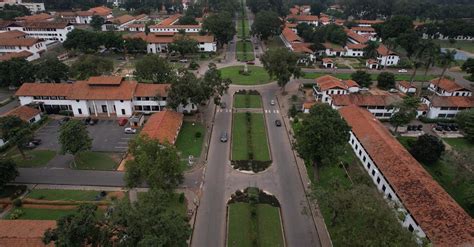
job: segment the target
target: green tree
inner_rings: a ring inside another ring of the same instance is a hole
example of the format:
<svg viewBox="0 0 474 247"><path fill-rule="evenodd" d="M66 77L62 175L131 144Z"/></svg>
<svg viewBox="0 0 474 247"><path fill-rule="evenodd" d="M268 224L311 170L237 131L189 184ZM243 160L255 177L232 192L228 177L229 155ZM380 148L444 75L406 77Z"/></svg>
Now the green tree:
<svg viewBox="0 0 474 247"><path fill-rule="evenodd" d="M86 127L81 121L77 120L70 120L63 124L60 128L59 139L58 137L61 148L60 153L64 154L68 153L74 155L74 156L79 155L83 152L91 149L92 145L92 140L89 136L88 131Z"/></svg>
<svg viewBox="0 0 474 247"><path fill-rule="evenodd" d="M63 63L53 56L50 56L36 65L36 78L48 82L54 82L58 83L65 80L69 79L69 67Z"/></svg>
<svg viewBox="0 0 474 247"><path fill-rule="evenodd" d="M91 21L90 20L90 25L94 30L99 31L102 29L102 26L105 22L104 18L98 15L93 15Z"/></svg>
<svg viewBox="0 0 474 247"><path fill-rule="evenodd" d="M297 65L299 58L296 54L292 52L285 48L277 48L275 49L269 49L262 55L261 60L265 69L271 77L276 77L278 81L278 85L284 90L285 85L289 82L292 76L298 78L302 75L302 71Z"/></svg>
<svg viewBox="0 0 474 247"><path fill-rule="evenodd" d="M347 124L344 119L342 119L338 112L326 104L317 104L311 108L309 113L303 120L299 129L295 130L296 149L302 158L310 162L318 168L323 165L328 165L334 162L344 148L348 141L350 128Z"/></svg>
<svg viewBox="0 0 474 247"><path fill-rule="evenodd" d="M16 146L16 147L24 159L26 159L26 156L24 152L24 147L33 137L33 133L29 124L18 117L14 116L6 116L0 118L0 131L2 139L7 142L11 145Z"/></svg>
<svg viewBox="0 0 474 247"><path fill-rule="evenodd" d="M212 33L215 37L217 41L219 47L221 47L225 44L232 40L236 32L235 26L232 20L232 15L226 12L221 12L216 14L213 14L206 18L203 23L203 29Z"/></svg>
<svg viewBox="0 0 474 247"><path fill-rule="evenodd" d="M417 109L420 103L420 99L416 97L407 96L401 102L395 103L392 107L396 109L396 112L391 116L390 121L395 127L395 132L397 132L399 126L404 125L409 123L416 118L417 113Z"/></svg>
<svg viewBox="0 0 474 247"><path fill-rule="evenodd" d="M462 111L456 115L456 119L459 125L463 131L466 135L466 139L473 143L474 143L474 109L468 109L470 110L466 110Z"/></svg>
<svg viewBox="0 0 474 247"><path fill-rule="evenodd" d="M372 83L371 75L365 71L359 70L351 74L351 79L355 81L362 87L369 87L373 84Z"/></svg>
<svg viewBox="0 0 474 247"><path fill-rule="evenodd" d="M470 80L473 81L474 81L474 58L468 58L464 63L462 66L462 70L470 74Z"/></svg>
<svg viewBox="0 0 474 247"><path fill-rule="evenodd" d="M24 59L16 58L6 61L0 62L0 85L5 87L12 86L19 87L25 82L33 82L35 79L35 66L32 66L32 64Z"/></svg>
<svg viewBox="0 0 474 247"><path fill-rule="evenodd" d="M113 71L113 62L109 59L91 55L85 55L80 57L71 65L70 72L71 76L79 80L83 80L88 78L92 76L96 76L103 75L109 73Z"/></svg>
<svg viewBox="0 0 474 247"><path fill-rule="evenodd" d="M169 83L173 81L175 76L175 71L167 60L155 54L149 54L145 56L140 60L135 63L135 76L137 76L139 80L142 80L154 83Z"/></svg>
<svg viewBox="0 0 474 247"><path fill-rule="evenodd" d="M387 72L383 72L378 75L377 80L378 83L377 86L382 89L387 89L394 88L395 86L395 77L393 73Z"/></svg>
<svg viewBox="0 0 474 247"><path fill-rule="evenodd" d="M445 150L445 146L442 140L437 137L432 135L425 134L418 137L416 141L412 144L409 151L419 162L430 165L434 164L438 161Z"/></svg>
<svg viewBox="0 0 474 247"><path fill-rule="evenodd" d="M365 46L363 50L364 54L364 58L368 59L372 59L377 58L378 54L377 50L379 46L379 45L377 42L373 41L368 41L366 44L366 48Z"/></svg>
<svg viewBox="0 0 474 247"><path fill-rule="evenodd" d="M181 57L183 57L188 54L194 54L199 52L198 43L197 41L184 35L182 35L178 37L170 44L168 46L169 51L179 53Z"/></svg>
<svg viewBox="0 0 474 247"><path fill-rule="evenodd" d="M270 11L264 10L257 13L254 21L251 28L251 33L261 39L266 40L270 37L277 36L281 33L281 21L277 13Z"/></svg>
<svg viewBox="0 0 474 247"><path fill-rule="evenodd" d="M6 184L14 180L19 174L18 172L16 163L12 160L8 159L0 159L0 192L2 192Z"/></svg>

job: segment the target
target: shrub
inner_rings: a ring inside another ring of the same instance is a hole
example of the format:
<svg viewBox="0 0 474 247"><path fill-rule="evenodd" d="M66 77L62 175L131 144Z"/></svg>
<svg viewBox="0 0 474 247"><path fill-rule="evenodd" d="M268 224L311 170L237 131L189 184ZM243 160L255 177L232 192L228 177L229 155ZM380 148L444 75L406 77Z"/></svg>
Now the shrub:
<svg viewBox="0 0 474 247"><path fill-rule="evenodd" d="M199 131L198 130L195 134L195 138L197 139L202 137L202 133Z"/></svg>
<svg viewBox="0 0 474 247"><path fill-rule="evenodd" d="M18 198L14 200L13 201L12 203L14 207L18 207L17 208L22 206L22 200Z"/></svg>

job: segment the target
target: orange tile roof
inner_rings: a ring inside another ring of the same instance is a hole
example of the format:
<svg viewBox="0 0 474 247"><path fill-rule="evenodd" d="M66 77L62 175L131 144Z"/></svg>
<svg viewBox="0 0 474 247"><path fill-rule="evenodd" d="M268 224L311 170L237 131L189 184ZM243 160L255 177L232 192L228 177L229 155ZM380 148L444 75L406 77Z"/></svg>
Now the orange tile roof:
<svg viewBox="0 0 474 247"><path fill-rule="evenodd" d="M0 220L0 246L11 247L33 247L54 246L54 244L45 245L41 242L45 231L50 228L56 228L56 221L50 220Z"/></svg>
<svg viewBox="0 0 474 247"><path fill-rule="evenodd" d="M151 138L159 140L162 143L167 142L174 145L180 130L183 120L183 114L177 112L165 110L160 112L154 113L146 122L140 134L146 135Z"/></svg>
<svg viewBox="0 0 474 247"><path fill-rule="evenodd" d="M340 109L339 111L342 116L352 128L352 131L356 136L396 193L400 200L422 229L434 246L468 246L474 244L474 221L449 195L392 135L382 123L374 118L372 114L366 110L352 105Z"/></svg>
<svg viewBox="0 0 474 247"><path fill-rule="evenodd" d="M3 55L0 56L0 61L6 61L15 58L25 58L25 59L34 54L25 50L24 50L20 52L13 52L7 53Z"/></svg>
<svg viewBox="0 0 474 247"><path fill-rule="evenodd" d="M3 114L2 116L16 116L23 120L23 121L30 122L28 121L37 115L40 114L41 111L35 108L24 105L25 106L20 106L9 111Z"/></svg>
<svg viewBox="0 0 474 247"><path fill-rule="evenodd" d="M393 104L402 100L400 96L391 94L385 95L358 94L348 94L344 95L332 95L332 104L336 106L342 106L355 105L364 107L367 106L389 106Z"/></svg>
<svg viewBox="0 0 474 247"><path fill-rule="evenodd" d="M430 101L433 107L457 107L474 108L474 97L456 96L450 96L448 97L444 96L440 96L434 95L436 96L431 97Z"/></svg>
<svg viewBox="0 0 474 247"><path fill-rule="evenodd" d="M16 38L25 37L27 34L21 31L17 30L12 30L14 31L9 31L1 33L0 34L0 39L9 38Z"/></svg>
<svg viewBox="0 0 474 247"><path fill-rule="evenodd" d="M287 27L286 27L282 30L282 34L287 41L290 42L296 42L294 41L302 42L303 40L302 38L297 35L294 31Z"/></svg>
<svg viewBox="0 0 474 247"><path fill-rule="evenodd" d="M469 90L456 83L454 80L449 79L445 77L441 78L437 78L430 80L430 84L431 83L444 90L448 92L460 91L461 90L469 91Z"/></svg>
<svg viewBox="0 0 474 247"><path fill-rule="evenodd" d="M331 89L338 88L347 90L350 87L357 87L359 86L355 81L351 80L342 80L337 78L330 75L325 75L315 79L316 83L321 90L324 91Z"/></svg>
<svg viewBox="0 0 474 247"><path fill-rule="evenodd" d="M167 97L168 93L169 88L170 90L171 84L158 84L142 83L138 83L134 94L135 97L153 97L158 95L162 97Z"/></svg>
<svg viewBox="0 0 474 247"><path fill-rule="evenodd" d="M40 42L40 40L35 38L1 38L0 41L0 46L32 46L39 42Z"/></svg>

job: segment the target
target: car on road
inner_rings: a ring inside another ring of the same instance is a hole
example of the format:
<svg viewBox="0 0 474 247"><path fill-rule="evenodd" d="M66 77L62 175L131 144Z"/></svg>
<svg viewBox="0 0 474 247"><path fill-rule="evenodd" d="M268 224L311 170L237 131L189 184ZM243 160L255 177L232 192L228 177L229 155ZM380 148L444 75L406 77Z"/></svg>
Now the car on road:
<svg viewBox="0 0 474 247"><path fill-rule="evenodd" d="M124 126L127 124L128 120L125 118L122 118L118 119L118 122L119 126Z"/></svg>
<svg viewBox="0 0 474 247"><path fill-rule="evenodd" d="M280 120L275 120L275 125L278 127L280 127L282 124Z"/></svg>
<svg viewBox="0 0 474 247"><path fill-rule="evenodd" d="M401 69L397 71L400 73L405 73L409 72L405 69Z"/></svg>
<svg viewBox="0 0 474 247"><path fill-rule="evenodd" d="M270 105L275 105L275 101L273 100L271 100L270 103Z"/></svg>
<svg viewBox="0 0 474 247"><path fill-rule="evenodd" d="M222 132L220 137L220 141L224 143L227 142L228 138L228 136L227 132Z"/></svg>
<svg viewBox="0 0 474 247"><path fill-rule="evenodd" d="M137 130L130 127L128 127L124 129L124 133L129 134L135 134Z"/></svg>

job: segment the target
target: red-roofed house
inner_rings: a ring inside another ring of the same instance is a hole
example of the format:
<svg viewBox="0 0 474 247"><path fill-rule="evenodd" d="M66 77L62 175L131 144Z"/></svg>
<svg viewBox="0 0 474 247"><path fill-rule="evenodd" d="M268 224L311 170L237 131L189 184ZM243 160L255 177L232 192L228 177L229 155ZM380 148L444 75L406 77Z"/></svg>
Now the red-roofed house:
<svg viewBox="0 0 474 247"><path fill-rule="evenodd" d="M316 99L316 100L330 104L331 104L333 94L334 95L342 95L359 92L359 85L355 81L351 80L342 80L337 78L330 75L325 75L320 77L315 80L316 84L313 87L313 93Z"/></svg>
<svg viewBox="0 0 474 247"><path fill-rule="evenodd" d="M474 242L474 221L432 177L423 167L398 141L381 122L374 118L372 114L365 109L351 105L339 109L340 114L351 128L349 142L354 152L378 189L388 201L393 202L396 206L396 213L403 226L420 238L427 238L433 246L471 246Z"/></svg>
<svg viewBox="0 0 474 247"><path fill-rule="evenodd" d="M177 112L165 110L160 112L154 113L146 122L142 129L141 134L157 140L161 143L168 143L174 145L177 139L183 120L183 114Z"/></svg>
<svg viewBox="0 0 474 247"><path fill-rule="evenodd" d="M430 80L430 83L428 89L436 93L437 95L442 96L472 96L472 92L469 90L458 84L453 80L444 77L442 78L437 78Z"/></svg>

